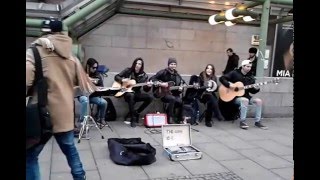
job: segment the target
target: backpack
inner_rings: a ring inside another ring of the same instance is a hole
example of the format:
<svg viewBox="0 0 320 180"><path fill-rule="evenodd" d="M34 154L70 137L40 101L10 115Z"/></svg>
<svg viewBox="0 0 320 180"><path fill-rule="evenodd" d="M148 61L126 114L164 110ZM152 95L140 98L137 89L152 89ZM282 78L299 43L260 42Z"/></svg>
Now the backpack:
<svg viewBox="0 0 320 180"><path fill-rule="evenodd" d="M43 77L42 64L40 56L38 50L35 45L31 47L33 52L35 61L35 79L32 86L29 91L29 94L35 88L37 88L38 98L38 102L34 104L26 104L26 150L41 144L46 144L47 141L52 137L53 133L51 121L50 114L46 106L47 104L47 92L48 86L47 81L45 77Z"/></svg>
<svg viewBox="0 0 320 180"><path fill-rule="evenodd" d="M187 123L191 123L189 124L194 125L196 122L196 118L197 114L195 113L197 113L195 109L193 108L191 104L184 104L183 106L182 115L185 119L186 117Z"/></svg>
<svg viewBox="0 0 320 180"><path fill-rule="evenodd" d="M117 113L113 103L111 99L109 98L105 98L105 99L107 102L107 106L105 118L105 121L115 121L117 117Z"/></svg>
<svg viewBox="0 0 320 180"><path fill-rule="evenodd" d="M238 119L240 116L240 106L235 103L235 99L229 102L226 102L222 101L219 97L218 104L218 105L220 109L222 115L225 119L225 121L230 121Z"/></svg>
<svg viewBox="0 0 320 180"><path fill-rule="evenodd" d="M108 147L110 155L109 155L111 160L115 163L119 165L133 166L134 165L148 165L154 163L156 160L156 149L149 144L142 141L141 142L141 138L109 138L108 141Z"/></svg>

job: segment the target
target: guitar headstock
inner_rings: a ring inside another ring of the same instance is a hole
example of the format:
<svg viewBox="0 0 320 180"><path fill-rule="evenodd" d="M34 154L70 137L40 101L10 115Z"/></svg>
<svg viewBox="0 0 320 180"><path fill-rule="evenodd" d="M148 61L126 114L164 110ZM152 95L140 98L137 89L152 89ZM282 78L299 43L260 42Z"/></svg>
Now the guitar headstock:
<svg viewBox="0 0 320 180"><path fill-rule="evenodd" d="M196 82L193 83L193 88L198 89L200 88L200 84Z"/></svg>

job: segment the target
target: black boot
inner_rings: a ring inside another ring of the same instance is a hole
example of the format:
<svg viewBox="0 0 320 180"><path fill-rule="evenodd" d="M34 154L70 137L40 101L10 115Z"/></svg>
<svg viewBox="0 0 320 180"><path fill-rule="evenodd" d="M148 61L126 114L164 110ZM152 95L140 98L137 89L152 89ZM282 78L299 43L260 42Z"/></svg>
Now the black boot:
<svg viewBox="0 0 320 180"><path fill-rule="evenodd" d="M130 126L134 128L135 126L136 128L136 122L135 118L132 118L130 122Z"/></svg>
<svg viewBox="0 0 320 180"><path fill-rule="evenodd" d="M135 121L137 123L139 123L140 112L139 114L136 110L134 113Z"/></svg>
<svg viewBox="0 0 320 180"><path fill-rule="evenodd" d="M212 118L212 113L211 113L207 111L206 110L205 119L205 125L208 127L212 127L213 123Z"/></svg>
<svg viewBox="0 0 320 180"><path fill-rule="evenodd" d="M211 121L205 121L205 125L208 127L212 127L212 125Z"/></svg>

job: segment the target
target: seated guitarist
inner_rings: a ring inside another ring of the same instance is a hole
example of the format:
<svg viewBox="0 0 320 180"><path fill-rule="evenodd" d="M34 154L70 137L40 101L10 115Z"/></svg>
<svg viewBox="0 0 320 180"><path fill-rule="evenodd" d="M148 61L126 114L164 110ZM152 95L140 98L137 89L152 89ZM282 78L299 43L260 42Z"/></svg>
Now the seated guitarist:
<svg viewBox="0 0 320 180"><path fill-rule="evenodd" d="M200 88L198 91L198 95L200 102L204 103L207 105L205 117L205 125L208 127L212 127L213 120L211 124L212 113L214 112L214 113L218 120L222 120L223 122L224 118L221 113L218 104L218 100L216 95L214 92L206 91L204 86L209 80L213 80L216 84L217 82L217 78L215 75L215 69L213 65L212 64L208 64L205 69L205 70L201 72L199 76L200 78Z"/></svg>
<svg viewBox="0 0 320 180"><path fill-rule="evenodd" d="M254 88L245 89L245 94L241 97L236 97L234 101L232 101L240 106L240 128L245 129L249 127L246 122L248 104L253 104L256 106L255 117L255 126L260 128L263 129L267 129L267 127L263 125L260 121L261 121L262 107L262 100L259 98L252 98L252 96L248 93L254 94L258 93L261 89L258 87L252 87ZM253 75L251 73L247 73L251 70L252 64L250 60L243 60L241 64L241 67L230 72L224 75L219 78L220 82L226 87L235 90L236 86L234 83L238 82L242 82L245 85L255 84L255 79Z"/></svg>
<svg viewBox="0 0 320 180"><path fill-rule="evenodd" d="M99 111L97 122L106 125L105 118L106 111L107 107L107 102L104 98L100 97L97 97L89 96L89 101L87 96L81 96L78 98L81 106L80 109L80 122L83 122L84 118L87 114L88 103L95 104L98 106L98 113ZM96 71L99 65L99 63L93 58L89 58L86 63L85 70L89 78L92 82L93 84L97 86L102 87L104 86L103 83L102 75Z"/></svg>
<svg viewBox="0 0 320 180"><path fill-rule="evenodd" d="M152 101L153 99L152 95L146 93L142 93L141 91L141 87L140 86L138 87L134 87L131 89L135 92L127 92L124 94L124 98L127 103L128 103L129 109L129 113L131 117L130 123L131 127L136 127L136 123L138 123L140 114ZM121 84L129 81L130 80L135 80L137 84L138 83L143 83L147 82L147 86L143 86L144 91L147 92L151 89L152 83L151 81L149 85L148 79L148 75L144 72L144 63L143 59L140 57L138 58L137 58L133 61L132 66L125 69L115 76L115 81ZM136 110L134 110L134 105L136 102L140 102L143 101L143 104Z"/></svg>
<svg viewBox="0 0 320 180"><path fill-rule="evenodd" d="M168 88L169 84L168 83L169 81L173 81L175 86L180 86L181 82L185 82L184 81L181 77L176 70L177 64L177 60L174 58L169 58L168 61L168 68L163 69L158 72L153 76L149 79L152 81L160 81L160 87L155 88L155 91L159 90L159 88ZM177 120L178 122L182 122L182 102L181 93L183 89L184 88L180 88L177 90L173 90L171 91L163 97L161 97L161 101L165 103L168 103L168 106L166 110L167 116L167 118L170 124L174 123L173 119L174 117L174 109L178 108L178 113Z"/></svg>

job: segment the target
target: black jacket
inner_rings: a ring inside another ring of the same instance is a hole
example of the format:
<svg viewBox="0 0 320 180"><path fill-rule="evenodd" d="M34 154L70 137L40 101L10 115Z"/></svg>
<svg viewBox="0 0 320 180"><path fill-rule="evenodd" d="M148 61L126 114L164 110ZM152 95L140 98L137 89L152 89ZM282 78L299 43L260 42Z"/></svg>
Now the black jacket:
<svg viewBox="0 0 320 180"><path fill-rule="evenodd" d="M171 73L168 68L161 70L149 79L154 82L156 81L165 82L173 81L176 84L173 86L178 86L182 84L180 83L185 83L181 76L179 75L177 71L174 71L174 73ZM178 90L172 90L171 92L173 96L178 96L182 93ZM156 90L156 88L153 89Z"/></svg>
<svg viewBox="0 0 320 180"><path fill-rule="evenodd" d="M253 76L256 76L257 63L258 59L257 56L255 56L253 62L252 60L252 65L251 69L249 73L250 74Z"/></svg>
<svg viewBox="0 0 320 180"><path fill-rule="evenodd" d="M226 87L229 88L229 82L233 83L241 81L245 86L248 85L253 84L255 83L255 79L254 77L250 72L245 75L241 73L241 68L236 69L224 75L219 78L220 82ZM248 93L255 94L260 91L260 89L250 88L245 90L245 94L242 96L250 99L253 97Z"/></svg>
<svg viewBox="0 0 320 180"><path fill-rule="evenodd" d="M118 74L116 75L114 79L119 83L122 84L122 79L123 79L127 78L132 79L136 81L136 83L143 83L147 82L148 78L148 75L144 72L138 74L133 72L131 69L132 68L126 68ZM135 87L131 89L136 92L135 93L141 92L141 87ZM144 91L148 92L151 88L147 86L143 86Z"/></svg>
<svg viewBox="0 0 320 180"><path fill-rule="evenodd" d="M97 73L90 73L89 76L91 78L99 79L98 82L94 85L102 87L104 86L102 74L95 72Z"/></svg>
<svg viewBox="0 0 320 180"><path fill-rule="evenodd" d="M236 54L234 52L232 56L229 56L227 63L227 64L224 71L223 70L223 74L225 74L237 68L238 68L239 58L240 57Z"/></svg>

